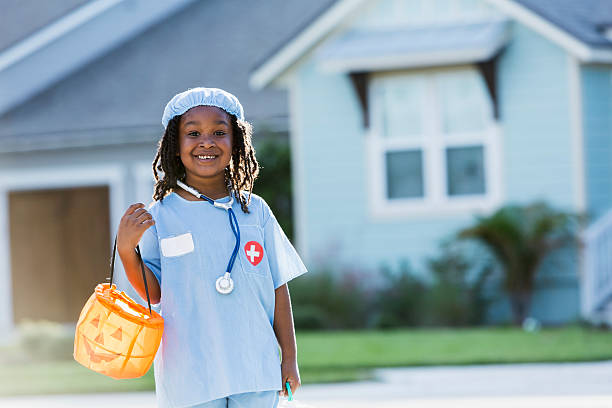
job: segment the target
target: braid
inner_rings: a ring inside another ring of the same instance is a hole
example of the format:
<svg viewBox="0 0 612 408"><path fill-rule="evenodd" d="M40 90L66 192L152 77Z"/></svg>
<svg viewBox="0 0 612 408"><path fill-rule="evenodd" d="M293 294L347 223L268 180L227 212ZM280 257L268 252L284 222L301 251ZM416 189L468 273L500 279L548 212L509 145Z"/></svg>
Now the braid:
<svg viewBox="0 0 612 408"><path fill-rule="evenodd" d="M156 184L153 199L160 202L169 192L175 188L177 179L184 178L185 170L183 165L179 156L179 140L178 129L180 120L180 116L176 116L169 121L164 134L159 143L158 148L153 164L153 171ZM164 172L161 179L158 172Z"/></svg>
<svg viewBox="0 0 612 408"><path fill-rule="evenodd" d="M255 156L255 150L252 144L252 127L249 122L237 120L236 116L230 114L233 137L231 160L229 165L225 172L225 179L229 189L239 200L243 212L249 213L248 207L251 197L254 183L259 173L259 165ZM179 135L178 131L181 115L172 118L169 122L162 138L159 143L158 148L153 164L153 172L156 183L153 200L160 201L177 186L176 181L185 179L185 170L179 155ZM242 194L243 189L249 192L247 197ZM160 177L159 171L163 173Z"/></svg>
<svg viewBox="0 0 612 408"><path fill-rule="evenodd" d="M237 194L243 212L248 213L248 205L250 202L254 183L259 173L259 165L255 156L255 150L252 144L252 127L250 123L238 120L234 115L230 115L233 134L233 146L232 157L229 167L229 175L226 175L230 182L232 191L241 193ZM247 197L241 194L242 190L248 191Z"/></svg>

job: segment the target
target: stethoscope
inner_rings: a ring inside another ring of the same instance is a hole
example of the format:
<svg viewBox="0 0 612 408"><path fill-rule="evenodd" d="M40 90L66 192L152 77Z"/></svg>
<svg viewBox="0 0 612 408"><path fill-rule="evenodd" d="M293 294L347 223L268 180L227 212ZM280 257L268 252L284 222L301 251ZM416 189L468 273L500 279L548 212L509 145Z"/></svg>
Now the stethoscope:
<svg viewBox="0 0 612 408"><path fill-rule="evenodd" d="M230 275L232 267L234 263L239 250L240 238L240 232L236 216L232 208L234 200L230 194L230 200L225 203L217 202L199 192L195 189L185 184L179 180L176 181L178 185L185 190L198 198L204 199L216 207L228 211L229 222L236 239L236 243L234 249L227 266L225 274L219 277L216 281L216 290L221 294L230 294L234 288L234 283Z"/></svg>

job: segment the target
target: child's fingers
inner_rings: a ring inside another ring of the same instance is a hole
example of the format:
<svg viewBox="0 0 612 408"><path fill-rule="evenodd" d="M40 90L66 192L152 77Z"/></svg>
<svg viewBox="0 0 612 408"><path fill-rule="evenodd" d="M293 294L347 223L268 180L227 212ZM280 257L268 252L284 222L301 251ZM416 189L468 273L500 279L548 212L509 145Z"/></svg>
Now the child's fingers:
<svg viewBox="0 0 612 408"><path fill-rule="evenodd" d="M281 396L285 396L286 397L288 396L288 392L286 387L286 383L288 382L291 390L292 395L299 388L300 384L298 380L294 378L290 377L288 377L284 380L283 385L283 387Z"/></svg>
<svg viewBox="0 0 612 408"><path fill-rule="evenodd" d="M136 220L139 223L145 222L144 221L152 218L152 215L145 210L142 211L144 212L136 213L135 212Z"/></svg>
<svg viewBox="0 0 612 408"><path fill-rule="evenodd" d="M297 392L296 391L301 385L300 381L296 378L289 378L288 381L290 384L291 392L293 393Z"/></svg>
<svg viewBox="0 0 612 408"><path fill-rule="evenodd" d="M137 209L145 207L143 203L136 203L129 206L125 213L125 215L130 215L134 213Z"/></svg>

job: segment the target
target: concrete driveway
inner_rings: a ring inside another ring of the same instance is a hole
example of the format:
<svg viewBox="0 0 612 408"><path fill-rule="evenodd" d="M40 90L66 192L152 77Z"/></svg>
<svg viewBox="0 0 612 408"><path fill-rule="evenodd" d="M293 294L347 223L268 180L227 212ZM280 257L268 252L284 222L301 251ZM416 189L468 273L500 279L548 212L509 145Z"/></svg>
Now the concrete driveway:
<svg viewBox="0 0 612 408"><path fill-rule="evenodd" d="M401 407L422 408L583 408L612 408L612 361L589 363L533 364L416 368L382 369L376 371L377 380L368 382L312 385L303 386L296 394L296 400L292 402L283 401L280 407L307 408L397 408ZM99 408L146 408L155 407L155 397L152 392L111 394L75 395L0 398L0 408L67 408L76 407Z"/></svg>

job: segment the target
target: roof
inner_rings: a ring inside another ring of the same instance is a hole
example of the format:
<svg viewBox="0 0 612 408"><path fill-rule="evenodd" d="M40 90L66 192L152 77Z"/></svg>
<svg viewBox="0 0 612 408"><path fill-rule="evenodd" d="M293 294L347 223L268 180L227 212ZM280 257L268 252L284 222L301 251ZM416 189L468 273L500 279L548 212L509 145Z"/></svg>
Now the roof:
<svg viewBox="0 0 612 408"><path fill-rule="evenodd" d="M0 114L5 112L98 57L121 44L195 0L91 0L6 49L0 52L0 87L3 91L0 95ZM22 80L27 74L28 80Z"/></svg>
<svg viewBox="0 0 612 408"><path fill-rule="evenodd" d="M196 86L212 86L229 90L241 100L247 118L258 130L285 131L288 125L287 93L273 88L258 93L248 87L250 68L282 38L286 38L305 21L310 21L329 0L310 0L306 2L288 2L284 0L267 0L261 4L210 0L193 2L175 13L165 13L161 20L113 47L81 66L71 65L73 69L69 74L48 83L37 92L0 114L0 139L6 146L0 149L0 153L8 150L59 149L69 145L117 144L137 140L146 142L147 132L157 139L162 129L160 120L164 105L177 92ZM57 40L44 48L46 58L37 65L46 71L59 60L66 47L56 47ZM149 11L156 5L176 3L176 0L139 0ZM27 71L19 70L21 78L16 86L10 85L10 90L33 82ZM82 33L75 40L77 46L84 42ZM0 71L0 90L3 79L9 73ZM134 9L135 0L124 0L132 6L124 9ZM279 19L270 25L271 12ZM97 23L93 20L84 24L85 28ZM103 27L112 27L116 19ZM141 18L143 10L136 10ZM215 19L207 20L213 14Z"/></svg>
<svg viewBox="0 0 612 408"><path fill-rule="evenodd" d="M47 0L43 1L37 0L2 0L2 24L0 24L0 51L24 39L35 32L72 11L87 2L89 0Z"/></svg>
<svg viewBox="0 0 612 408"><path fill-rule="evenodd" d="M606 27L612 28L612 13L611 0L486 0L505 14L527 26L564 48L582 62L595 63L599 62L612 63L612 42L606 34ZM332 4L311 24L300 32L284 41L268 59L253 69L249 83L255 89L260 89L266 86L288 68L304 54L313 47L367 1L361 0L338 0Z"/></svg>
<svg viewBox="0 0 612 408"><path fill-rule="evenodd" d="M612 41L605 36L605 28L612 28L612 0L514 0L541 16L586 44L596 47L601 47L612 48Z"/></svg>

